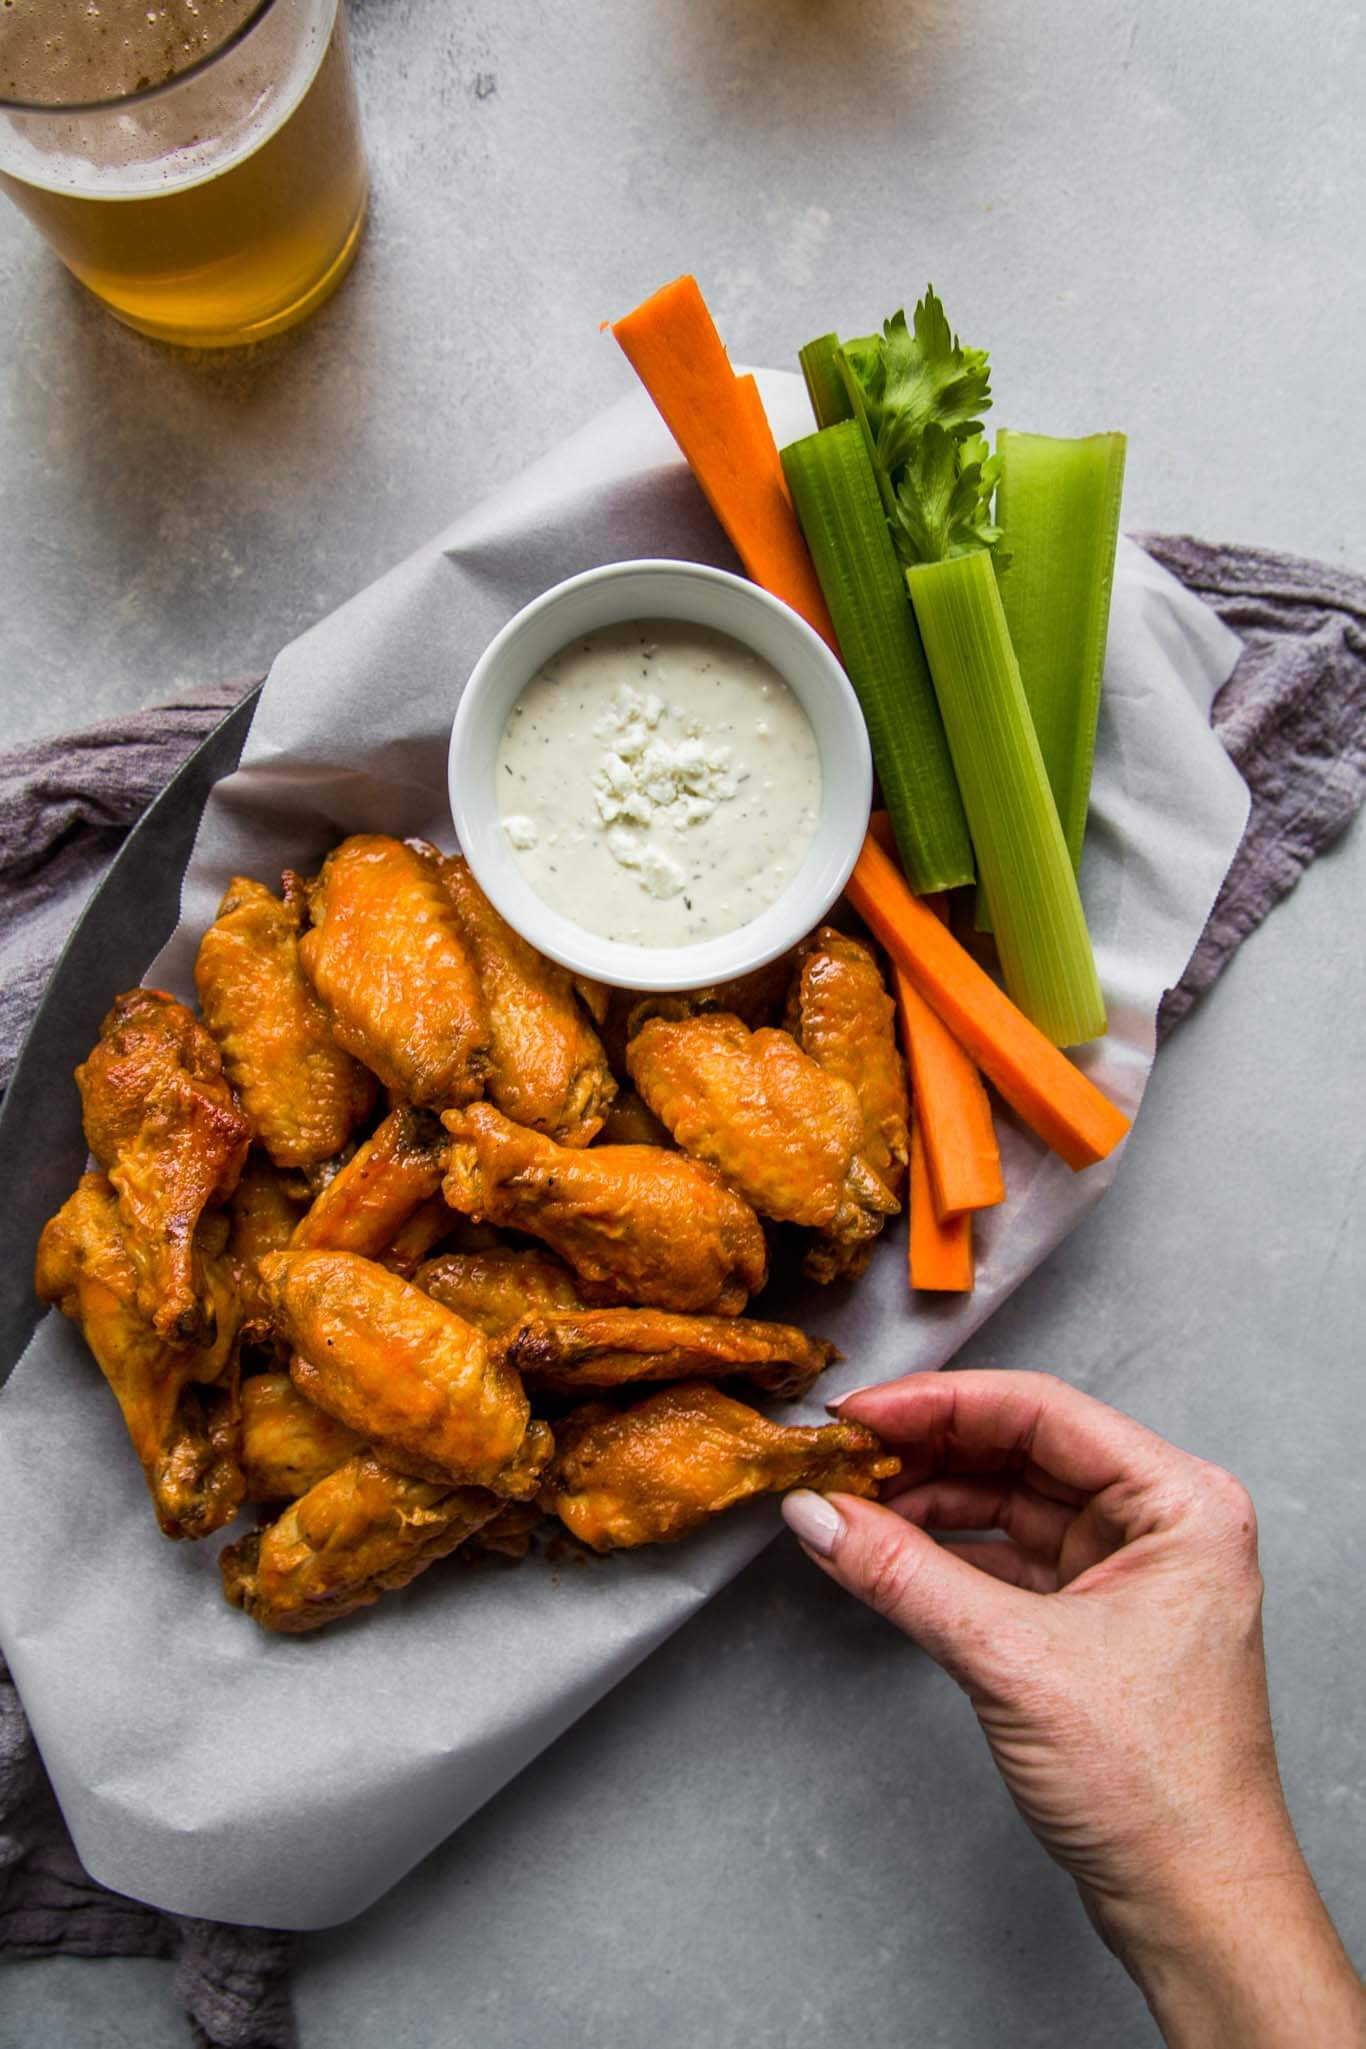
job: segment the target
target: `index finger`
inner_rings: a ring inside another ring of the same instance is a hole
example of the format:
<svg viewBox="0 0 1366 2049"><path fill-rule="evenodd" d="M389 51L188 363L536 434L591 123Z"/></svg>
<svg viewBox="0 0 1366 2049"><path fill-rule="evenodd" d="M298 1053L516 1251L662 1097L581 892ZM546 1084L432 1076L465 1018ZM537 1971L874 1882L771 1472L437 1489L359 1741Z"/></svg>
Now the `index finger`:
<svg viewBox="0 0 1366 2049"><path fill-rule="evenodd" d="M835 1405L841 1418L865 1423L900 1451L903 1460L898 1489L941 1473L1019 1471L1036 1481L1052 1481L1089 1497L1123 1479L1144 1481L1170 1474L1187 1456L1138 1422L1051 1375L1029 1371L970 1369L945 1373L921 1373L854 1393Z"/></svg>

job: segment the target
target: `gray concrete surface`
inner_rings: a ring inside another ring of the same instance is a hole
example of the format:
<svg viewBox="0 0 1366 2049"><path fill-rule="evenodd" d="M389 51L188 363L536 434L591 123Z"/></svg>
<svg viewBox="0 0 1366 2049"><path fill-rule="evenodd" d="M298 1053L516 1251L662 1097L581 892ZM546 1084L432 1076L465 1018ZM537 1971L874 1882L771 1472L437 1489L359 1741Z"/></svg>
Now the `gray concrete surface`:
<svg viewBox="0 0 1366 2049"><path fill-rule="evenodd" d="M171 684L265 665L276 647L625 386L625 369L595 324L682 267L699 270L737 357L781 363L813 331L864 325L933 276L961 328L994 349L1001 419L1063 432L1121 424L1132 436L1126 519L1366 562L1358 391L1366 279L1352 213L1364 171L1362 16L1330 5L1116 0L768 0L588 0L576 9L444 0L356 0L352 19L377 192L372 231L353 279L311 327L243 356L182 356L125 333L90 304L8 209L0 217L0 475L6 551L0 683L9 738L153 700ZM836 2038L913 2049L1150 2041L1142 2005L1013 1816L954 1689L780 1542L706 1613L371 1914L301 1945L298 1996L304 2049L641 2049L816 2049ZM1358 1957L1366 1953L1366 1736L1361 1653L1362 944L1366 837L1360 830L1283 905L1164 1054L1122 1177L1107 1201L968 1351L964 1364L1046 1363L1245 1475L1262 1511L1275 1712L1293 1808L1324 1891ZM162 1964L32 1963L0 1971L2 2049L161 2049L187 2042Z"/></svg>

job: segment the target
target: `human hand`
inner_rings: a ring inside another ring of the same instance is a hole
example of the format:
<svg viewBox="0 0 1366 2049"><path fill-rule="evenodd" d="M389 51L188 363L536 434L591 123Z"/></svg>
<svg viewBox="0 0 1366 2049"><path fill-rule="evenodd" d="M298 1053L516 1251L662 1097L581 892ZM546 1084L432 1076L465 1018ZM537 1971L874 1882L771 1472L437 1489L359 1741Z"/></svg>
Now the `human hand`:
<svg viewBox="0 0 1366 2049"><path fill-rule="evenodd" d="M1301 1979L1309 1969L1315 1991L1334 1970L1349 2022L1366 2038L1366 2004L1303 1864L1280 1789L1267 1698L1255 1516L1247 1491L1229 1474L1171 1446L1132 1420L1044 1374L976 1371L917 1375L845 1398L839 1416L869 1424L902 1454L903 1468L881 1504L803 1493L787 1497L783 1513L817 1564L909 1634L965 1688L1016 1806L1049 1852L1076 1880L1093 1922L1141 1981L1170 2041L1249 2044L1360 2039L1356 2033L1308 2031ZM1268 2000L1268 1922L1277 1939L1279 1997L1290 1999L1281 2033ZM1278 1937L1298 1933L1289 1957Z"/></svg>

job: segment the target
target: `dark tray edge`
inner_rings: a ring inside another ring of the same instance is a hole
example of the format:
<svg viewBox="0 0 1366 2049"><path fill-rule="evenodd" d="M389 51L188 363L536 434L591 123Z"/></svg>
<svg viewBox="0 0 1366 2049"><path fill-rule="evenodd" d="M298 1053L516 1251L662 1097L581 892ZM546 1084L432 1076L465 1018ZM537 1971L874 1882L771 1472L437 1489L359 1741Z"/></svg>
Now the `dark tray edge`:
<svg viewBox="0 0 1366 2049"><path fill-rule="evenodd" d="M238 765L262 686L258 683L210 731L150 805L123 843L70 933L26 1034L0 1112L0 1153L10 1197L0 1218L0 1388L6 1383L44 1311L32 1289L33 1264L41 1228L70 1192L87 1159L72 1071L85 1056L116 993L135 984L177 923L183 877L209 792Z"/></svg>

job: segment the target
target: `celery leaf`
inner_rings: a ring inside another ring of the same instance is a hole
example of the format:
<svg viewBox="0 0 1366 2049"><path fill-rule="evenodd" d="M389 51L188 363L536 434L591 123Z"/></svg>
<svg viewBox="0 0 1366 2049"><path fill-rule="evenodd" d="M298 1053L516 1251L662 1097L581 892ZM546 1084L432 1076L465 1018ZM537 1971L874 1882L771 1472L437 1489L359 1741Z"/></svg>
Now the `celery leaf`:
<svg viewBox="0 0 1366 2049"><path fill-rule="evenodd" d="M950 328L942 303L930 285L908 324L904 309L885 322L882 333L842 346L841 368L858 416L863 420L898 556L906 566L996 547L1001 534L990 516L999 467L982 434L982 417L992 404L988 352L962 345Z"/></svg>

